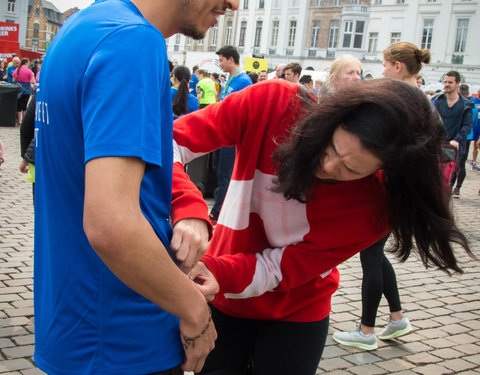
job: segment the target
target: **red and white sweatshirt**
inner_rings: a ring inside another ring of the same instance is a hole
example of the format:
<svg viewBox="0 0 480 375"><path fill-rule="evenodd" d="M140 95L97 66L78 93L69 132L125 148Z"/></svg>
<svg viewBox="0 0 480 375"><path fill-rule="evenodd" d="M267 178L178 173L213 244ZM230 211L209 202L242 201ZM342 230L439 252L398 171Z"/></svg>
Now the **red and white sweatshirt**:
<svg viewBox="0 0 480 375"><path fill-rule="evenodd" d="M295 200L287 200L280 194L271 192L275 175L274 166L271 156L276 146L296 122L302 111L301 100L298 95L298 86L282 80L261 82L228 96L225 100L176 120L174 124L174 176L173 193L177 200L174 221L187 216L206 217L206 212L199 214L200 196L184 173L182 164L222 146L237 146L236 160L230 184L208 252L202 259L215 276L221 288L213 304L221 311L232 316L252 319L306 322L322 320L330 313L331 297L338 287L339 275L336 266L382 238L389 231L385 210L385 192L382 184L375 174L359 180L332 184L318 183L314 190L312 200L305 205Z"/></svg>

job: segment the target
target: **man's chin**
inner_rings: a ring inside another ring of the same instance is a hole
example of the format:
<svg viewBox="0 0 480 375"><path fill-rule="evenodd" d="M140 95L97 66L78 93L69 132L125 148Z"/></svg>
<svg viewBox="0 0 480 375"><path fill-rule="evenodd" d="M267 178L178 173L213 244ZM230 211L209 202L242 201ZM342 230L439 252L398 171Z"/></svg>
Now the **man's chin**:
<svg viewBox="0 0 480 375"><path fill-rule="evenodd" d="M187 28L180 29L180 32L185 35L185 36L190 37L195 40L201 40L205 37L206 33L207 32L203 32L195 28L191 28L187 27Z"/></svg>

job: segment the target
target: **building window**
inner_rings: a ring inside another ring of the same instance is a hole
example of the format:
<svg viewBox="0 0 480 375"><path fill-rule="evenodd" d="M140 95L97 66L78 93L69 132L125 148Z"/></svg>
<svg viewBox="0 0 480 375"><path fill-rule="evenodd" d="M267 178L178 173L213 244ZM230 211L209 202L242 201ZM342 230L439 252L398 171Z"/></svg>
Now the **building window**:
<svg viewBox="0 0 480 375"><path fill-rule="evenodd" d="M264 9L264 0L259 0L259 9Z"/></svg>
<svg viewBox="0 0 480 375"><path fill-rule="evenodd" d="M343 48L356 48L358 49L362 47L363 35L364 26L365 22L363 21L346 21L344 25L344 29ZM355 28L354 26L355 23Z"/></svg>
<svg viewBox="0 0 480 375"><path fill-rule="evenodd" d="M273 8L280 8L280 0L274 0Z"/></svg>
<svg viewBox="0 0 480 375"><path fill-rule="evenodd" d="M333 3L334 6L340 6L341 4L341 0L334 0Z"/></svg>
<svg viewBox="0 0 480 375"><path fill-rule="evenodd" d="M378 32L372 32L370 33L369 34L368 53L375 53L377 52L378 36Z"/></svg>
<svg viewBox="0 0 480 375"><path fill-rule="evenodd" d="M39 25L38 23L34 23L33 28L33 37L35 38L39 38Z"/></svg>
<svg viewBox="0 0 480 375"><path fill-rule="evenodd" d="M401 32L393 32L392 31L391 36L390 44L393 44L401 41Z"/></svg>
<svg viewBox="0 0 480 375"><path fill-rule="evenodd" d="M215 24L211 30L211 46L215 46L217 45L218 31L218 24Z"/></svg>
<svg viewBox="0 0 480 375"><path fill-rule="evenodd" d="M176 34L175 37L175 43L173 44L178 45L179 45L181 40L181 34Z"/></svg>
<svg viewBox="0 0 480 375"><path fill-rule="evenodd" d="M330 25L329 35L328 44L328 48L337 48L338 35L339 29L339 20L331 20Z"/></svg>
<svg viewBox="0 0 480 375"><path fill-rule="evenodd" d="M317 43L319 38L320 28L320 20L313 20L312 23L312 27L311 40L310 47L317 47Z"/></svg>
<svg viewBox="0 0 480 375"><path fill-rule="evenodd" d="M192 38L190 37L186 37L186 45L189 46L191 45L191 42Z"/></svg>
<svg viewBox="0 0 480 375"><path fill-rule="evenodd" d="M243 10L244 9L248 9L248 0L244 0Z"/></svg>
<svg viewBox="0 0 480 375"><path fill-rule="evenodd" d="M434 20L432 19L425 19L424 22L421 47L423 49L430 49L431 47L433 32Z"/></svg>
<svg viewBox="0 0 480 375"><path fill-rule="evenodd" d="M204 42L204 39L199 39L201 40L198 40L197 44L201 46L203 46Z"/></svg>
<svg viewBox="0 0 480 375"><path fill-rule="evenodd" d="M427 0L428 3L434 3L437 1L435 0Z"/></svg>
<svg viewBox="0 0 480 375"><path fill-rule="evenodd" d="M263 21L257 21L256 24L255 36L254 43L254 47L260 47L261 39L261 35L262 31Z"/></svg>
<svg viewBox="0 0 480 375"><path fill-rule="evenodd" d="M278 38L279 30L279 22L278 20L274 20L272 24L272 31L271 46L273 47L277 47Z"/></svg>
<svg viewBox="0 0 480 375"><path fill-rule="evenodd" d="M231 44L232 28L232 21L227 21L226 28L226 32L225 43L226 45L230 45Z"/></svg>
<svg viewBox="0 0 480 375"><path fill-rule="evenodd" d="M374 3L376 5L381 5L382 4L382 0L375 0Z"/></svg>
<svg viewBox="0 0 480 375"><path fill-rule="evenodd" d="M466 51L465 50L469 20L467 19L458 19L457 26L455 45L455 47L454 52L458 52L462 53Z"/></svg>
<svg viewBox="0 0 480 375"><path fill-rule="evenodd" d="M35 9L35 15L38 16L40 15L40 9L41 8L37 7Z"/></svg>
<svg viewBox="0 0 480 375"><path fill-rule="evenodd" d="M290 7L293 8L297 8L298 6L298 0L290 0Z"/></svg>
<svg viewBox="0 0 480 375"><path fill-rule="evenodd" d="M11 13L15 12L15 6L16 0L8 0L7 11L8 12L13 12Z"/></svg>
<svg viewBox="0 0 480 375"><path fill-rule="evenodd" d="M289 31L288 38L288 42L287 46L289 47L293 47L295 42L296 33L297 21L295 20L291 20L293 21L290 21Z"/></svg>
<svg viewBox="0 0 480 375"><path fill-rule="evenodd" d="M321 0L315 0L315 5L316 7L320 7L321 5Z"/></svg>
<svg viewBox="0 0 480 375"><path fill-rule="evenodd" d="M405 0L396 0L396 3L399 4L405 4Z"/></svg>
<svg viewBox="0 0 480 375"><path fill-rule="evenodd" d="M239 35L239 46L241 47L245 46L245 37L246 33L247 23L246 21L242 21L241 24Z"/></svg>

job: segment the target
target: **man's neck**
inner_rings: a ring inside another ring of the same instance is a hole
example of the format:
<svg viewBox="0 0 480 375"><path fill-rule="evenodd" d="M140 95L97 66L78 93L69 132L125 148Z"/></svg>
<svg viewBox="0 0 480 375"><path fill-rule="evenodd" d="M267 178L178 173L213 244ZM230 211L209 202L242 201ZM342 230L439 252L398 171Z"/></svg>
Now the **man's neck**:
<svg viewBox="0 0 480 375"><path fill-rule="evenodd" d="M454 102L458 101L459 97L459 95L457 91L454 91L450 93L446 93L446 97L448 102Z"/></svg>
<svg viewBox="0 0 480 375"><path fill-rule="evenodd" d="M233 76L238 69L239 69L239 65L233 65L231 69L228 72L233 79Z"/></svg>

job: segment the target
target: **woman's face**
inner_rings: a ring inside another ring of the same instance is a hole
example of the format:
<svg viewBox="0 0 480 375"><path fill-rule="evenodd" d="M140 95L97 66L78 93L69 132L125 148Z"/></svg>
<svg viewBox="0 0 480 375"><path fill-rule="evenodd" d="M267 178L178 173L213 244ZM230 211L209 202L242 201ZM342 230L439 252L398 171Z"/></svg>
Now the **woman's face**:
<svg viewBox="0 0 480 375"><path fill-rule="evenodd" d="M383 58L383 63L384 69L382 73L385 78L400 79L404 78L400 75L400 73L398 69L397 70L396 64L391 62L384 59Z"/></svg>
<svg viewBox="0 0 480 375"><path fill-rule="evenodd" d="M344 67L340 72L335 78L335 82L337 86L345 86L350 84L361 79L361 71L362 69L360 64L354 61L352 61L344 66Z"/></svg>
<svg viewBox="0 0 480 375"><path fill-rule="evenodd" d="M331 143L325 151L325 155L318 168L314 176L321 180L349 181L363 178L378 171L382 166L380 159L362 147L360 140L357 136L347 131L340 126L334 131Z"/></svg>

